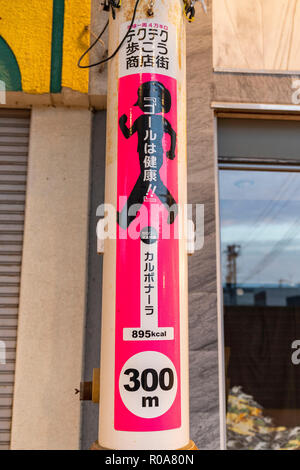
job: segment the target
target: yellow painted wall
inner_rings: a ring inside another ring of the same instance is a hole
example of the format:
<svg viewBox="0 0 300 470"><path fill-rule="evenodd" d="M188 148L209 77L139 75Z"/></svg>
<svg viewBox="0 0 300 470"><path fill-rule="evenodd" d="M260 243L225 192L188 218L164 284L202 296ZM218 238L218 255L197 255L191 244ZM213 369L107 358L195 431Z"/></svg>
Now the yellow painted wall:
<svg viewBox="0 0 300 470"><path fill-rule="evenodd" d="M90 25L91 7L91 0L65 0L65 7L64 35L63 48L62 86L86 93L88 92L89 77L89 73L88 69L79 69L77 66L78 59L89 46L90 32L84 28Z"/></svg>
<svg viewBox="0 0 300 470"><path fill-rule="evenodd" d="M20 70L22 78L22 87L24 92L31 93L45 93L49 92L50 82L51 51L52 21L52 0L32 0L28 1L20 0L0 0L0 34L5 40L15 54Z"/></svg>
<svg viewBox="0 0 300 470"><path fill-rule="evenodd" d="M51 57L52 27L52 14L53 0L0 0L0 34L8 44L14 53L20 69L22 80L22 88L24 92L34 94L50 93ZM77 62L79 57L89 45L89 32L84 28L90 24L91 6L91 0L65 0L64 38L63 45L62 86L84 93L88 93L89 75L88 69L78 69Z"/></svg>

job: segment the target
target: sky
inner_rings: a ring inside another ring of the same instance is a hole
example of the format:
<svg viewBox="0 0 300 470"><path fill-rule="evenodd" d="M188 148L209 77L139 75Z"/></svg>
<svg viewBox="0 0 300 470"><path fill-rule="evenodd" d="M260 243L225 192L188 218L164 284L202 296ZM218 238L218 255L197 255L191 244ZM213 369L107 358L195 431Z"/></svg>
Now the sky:
<svg viewBox="0 0 300 470"><path fill-rule="evenodd" d="M300 172L222 170L219 172L222 266L223 280L225 280L226 270L226 245L235 244L241 245L241 250L237 262L237 283L242 284L279 284L279 282L290 285L300 284Z"/></svg>

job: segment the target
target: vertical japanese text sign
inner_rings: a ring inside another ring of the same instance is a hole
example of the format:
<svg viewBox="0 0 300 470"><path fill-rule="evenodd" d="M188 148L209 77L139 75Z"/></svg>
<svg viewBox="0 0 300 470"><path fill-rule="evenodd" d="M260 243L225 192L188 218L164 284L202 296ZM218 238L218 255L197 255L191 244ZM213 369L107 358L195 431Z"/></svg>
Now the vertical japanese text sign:
<svg viewBox="0 0 300 470"><path fill-rule="evenodd" d="M177 110L177 73L176 28L171 24L159 24L146 19L134 24L120 53L118 104L118 165L117 188L118 201L117 214L116 324L115 339L115 387L114 428L121 431L161 431L181 427L180 369L179 284L178 205ZM121 38L127 32L130 23L124 23L120 29Z"/></svg>

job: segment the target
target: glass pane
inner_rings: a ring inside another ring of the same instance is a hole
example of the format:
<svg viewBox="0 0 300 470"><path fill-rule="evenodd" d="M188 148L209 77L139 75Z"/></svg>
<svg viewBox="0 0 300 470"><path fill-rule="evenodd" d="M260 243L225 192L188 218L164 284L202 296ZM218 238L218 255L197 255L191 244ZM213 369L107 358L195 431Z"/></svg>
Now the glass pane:
<svg viewBox="0 0 300 470"><path fill-rule="evenodd" d="M227 443L229 449L271 449L300 448L300 363L300 279L300 173L285 172L224 170L219 172L220 190L221 243L225 339L227 414Z"/></svg>

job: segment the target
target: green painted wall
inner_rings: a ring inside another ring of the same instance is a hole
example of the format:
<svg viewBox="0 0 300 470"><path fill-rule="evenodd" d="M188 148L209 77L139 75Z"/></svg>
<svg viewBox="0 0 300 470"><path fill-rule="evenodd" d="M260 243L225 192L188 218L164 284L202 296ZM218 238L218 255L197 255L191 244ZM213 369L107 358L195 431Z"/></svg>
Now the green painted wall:
<svg viewBox="0 0 300 470"><path fill-rule="evenodd" d="M4 39L0 35L0 78L5 84L6 91L22 91L21 76L18 64L14 54L9 46Z"/></svg>

